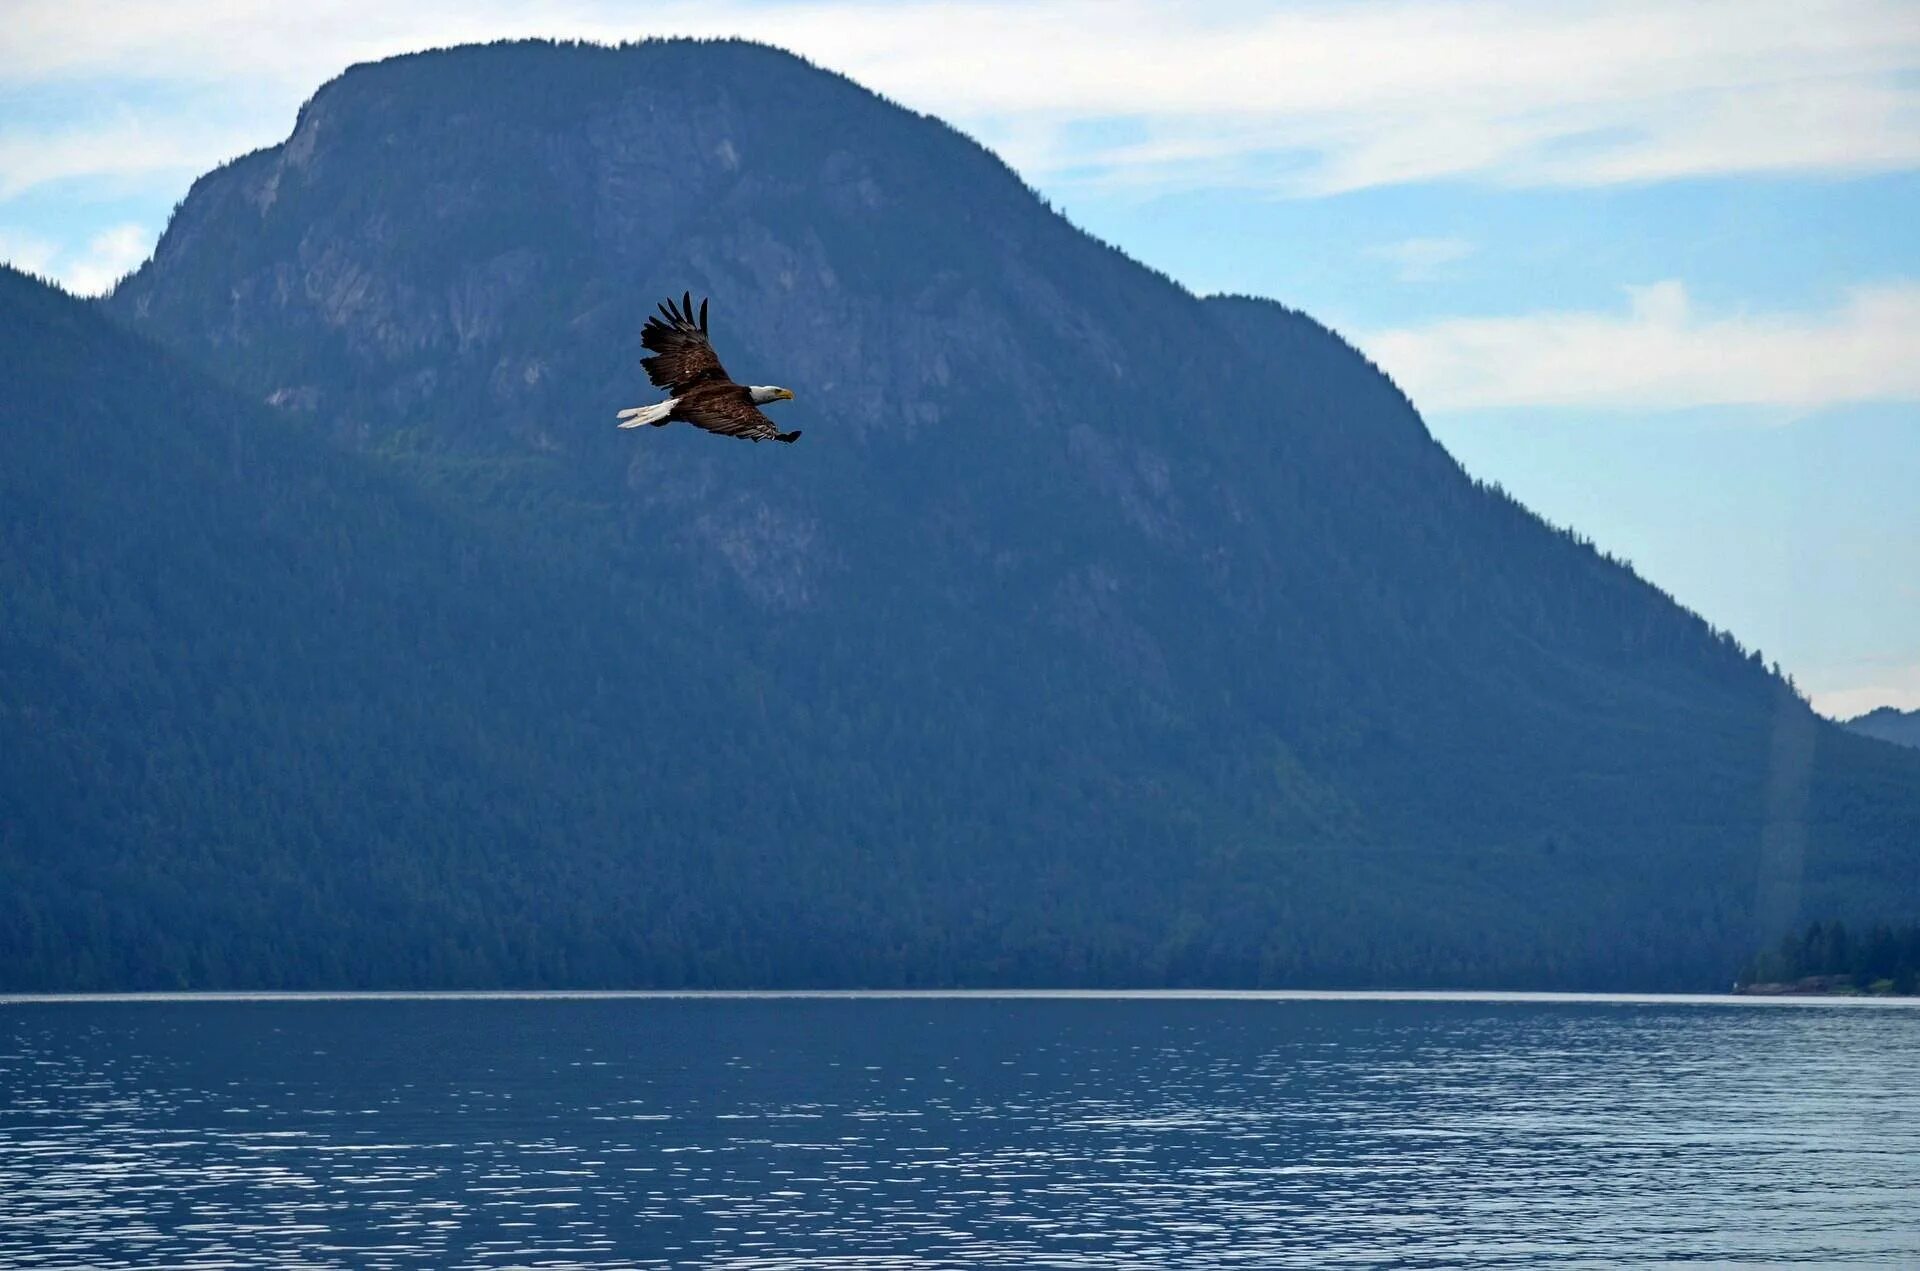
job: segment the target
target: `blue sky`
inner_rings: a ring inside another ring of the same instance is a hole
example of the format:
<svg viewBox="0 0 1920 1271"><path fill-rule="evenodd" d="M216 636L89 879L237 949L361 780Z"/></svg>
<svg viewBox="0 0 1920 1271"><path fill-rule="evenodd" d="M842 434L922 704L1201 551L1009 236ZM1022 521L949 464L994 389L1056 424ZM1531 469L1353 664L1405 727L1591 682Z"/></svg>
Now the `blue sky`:
<svg viewBox="0 0 1920 1271"><path fill-rule="evenodd" d="M999 151L1075 221L1197 290L1269 295L1315 314L1363 347L1407 388L1436 433L1473 473L1501 482L1553 521L1574 526L1785 668L1830 714L1920 703L1920 43L1920 4L1910 0L1694 0L1222 3L1205 6L1135 0L1046 4L567 0L280 3L276 0L11 0L0 33L0 257L94 292L142 260L193 176L225 157L284 138L299 102L349 63L421 47L528 34L619 41L660 34L743 35L790 47L912 106L948 117Z"/></svg>

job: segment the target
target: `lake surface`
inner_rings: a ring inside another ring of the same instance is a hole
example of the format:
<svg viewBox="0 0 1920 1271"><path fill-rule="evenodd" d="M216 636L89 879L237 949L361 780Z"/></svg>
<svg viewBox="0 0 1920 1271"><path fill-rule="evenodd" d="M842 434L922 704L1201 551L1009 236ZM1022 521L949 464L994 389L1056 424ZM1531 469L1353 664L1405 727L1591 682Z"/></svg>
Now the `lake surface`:
<svg viewBox="0 0 1920 1271"><path fill-rule="evenodd" d="M1920 1010L1894 1005L1648 1000L1436 1000L1237 996L1164 998L715 998L0 1001L0 1265L12 1267L392 1267L1059 1268L1920 1265Z"/></svg>

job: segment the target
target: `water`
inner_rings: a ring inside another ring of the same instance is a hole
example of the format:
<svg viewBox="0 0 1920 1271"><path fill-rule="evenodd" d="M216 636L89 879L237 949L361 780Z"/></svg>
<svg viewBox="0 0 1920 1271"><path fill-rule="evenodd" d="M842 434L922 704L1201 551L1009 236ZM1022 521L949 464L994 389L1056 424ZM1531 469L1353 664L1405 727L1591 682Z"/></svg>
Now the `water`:
<svg viewBox="0 0 1920 1271"><path fill-rule="evenodd" d="M1920 1010L1889 1006L1657 1001L1230 998L1182 999L791 998L0 1002L0 1265L11 1267L316 1267L1137 1268L1396 1266L1920 1265Z"/></svg>

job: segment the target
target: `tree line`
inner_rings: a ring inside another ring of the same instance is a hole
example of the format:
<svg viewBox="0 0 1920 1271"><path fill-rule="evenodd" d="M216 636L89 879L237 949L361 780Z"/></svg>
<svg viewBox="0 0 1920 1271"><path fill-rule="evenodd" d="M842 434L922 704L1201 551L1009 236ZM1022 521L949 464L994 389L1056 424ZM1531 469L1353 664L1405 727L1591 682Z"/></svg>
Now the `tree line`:
<svg viewBox="0 0 1920 1271"><path fill-rule="evenodd" d="M1836 981L1822 987L1867 993L1912 995L1920 988L1920 924L1896 927L1882 924L1851 931L1843 921L1830 920L1812 922L1804 932L1788 934L1774 948L1756 955L1743 969L1738 982L1741 987L1777 984L1791 984L1814 978Z"/></svg>

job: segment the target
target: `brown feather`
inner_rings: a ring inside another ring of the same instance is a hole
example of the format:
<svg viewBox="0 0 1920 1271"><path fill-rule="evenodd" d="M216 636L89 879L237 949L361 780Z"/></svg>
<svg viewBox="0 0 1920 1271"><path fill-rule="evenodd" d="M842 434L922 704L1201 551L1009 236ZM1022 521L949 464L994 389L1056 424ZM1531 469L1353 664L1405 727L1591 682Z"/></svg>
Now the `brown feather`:
<svg viewBox="0 0 1920 1271"><path fill-rule="evenodd" d="M773 439L780 434L776 424L753 405L748 388L729 383L711 383L698 386L681 396L669 417L718 434L755 440Z"/></svg>
<svg viewBox="0 0 1920 1271"><path fill-rule="evenodd" d="M672 299L660 305L663 317L650 316L642 330L642 344L656 355L643 359L641 363L652 383L677 397L699 385L711 383L729 384L730 378L713 350L704 327L692 323L690 297L688 307L683 313Z"/></svg>
<svg viewBox="0 0 1920 1271"><path fill-rule="evenodd" d="M655 355L641 359L652 384L667 390L676 401L666 419L649 421L658 424L678 420L717 434L753 440L795 441L800 432L783 433L754 405L749 388L733 383L712 349L707 332L707 301L704 297L696 313L689 290L679 301L670 298L659 304L659 316L649 316L642 330L642 344Z"/></svg>

